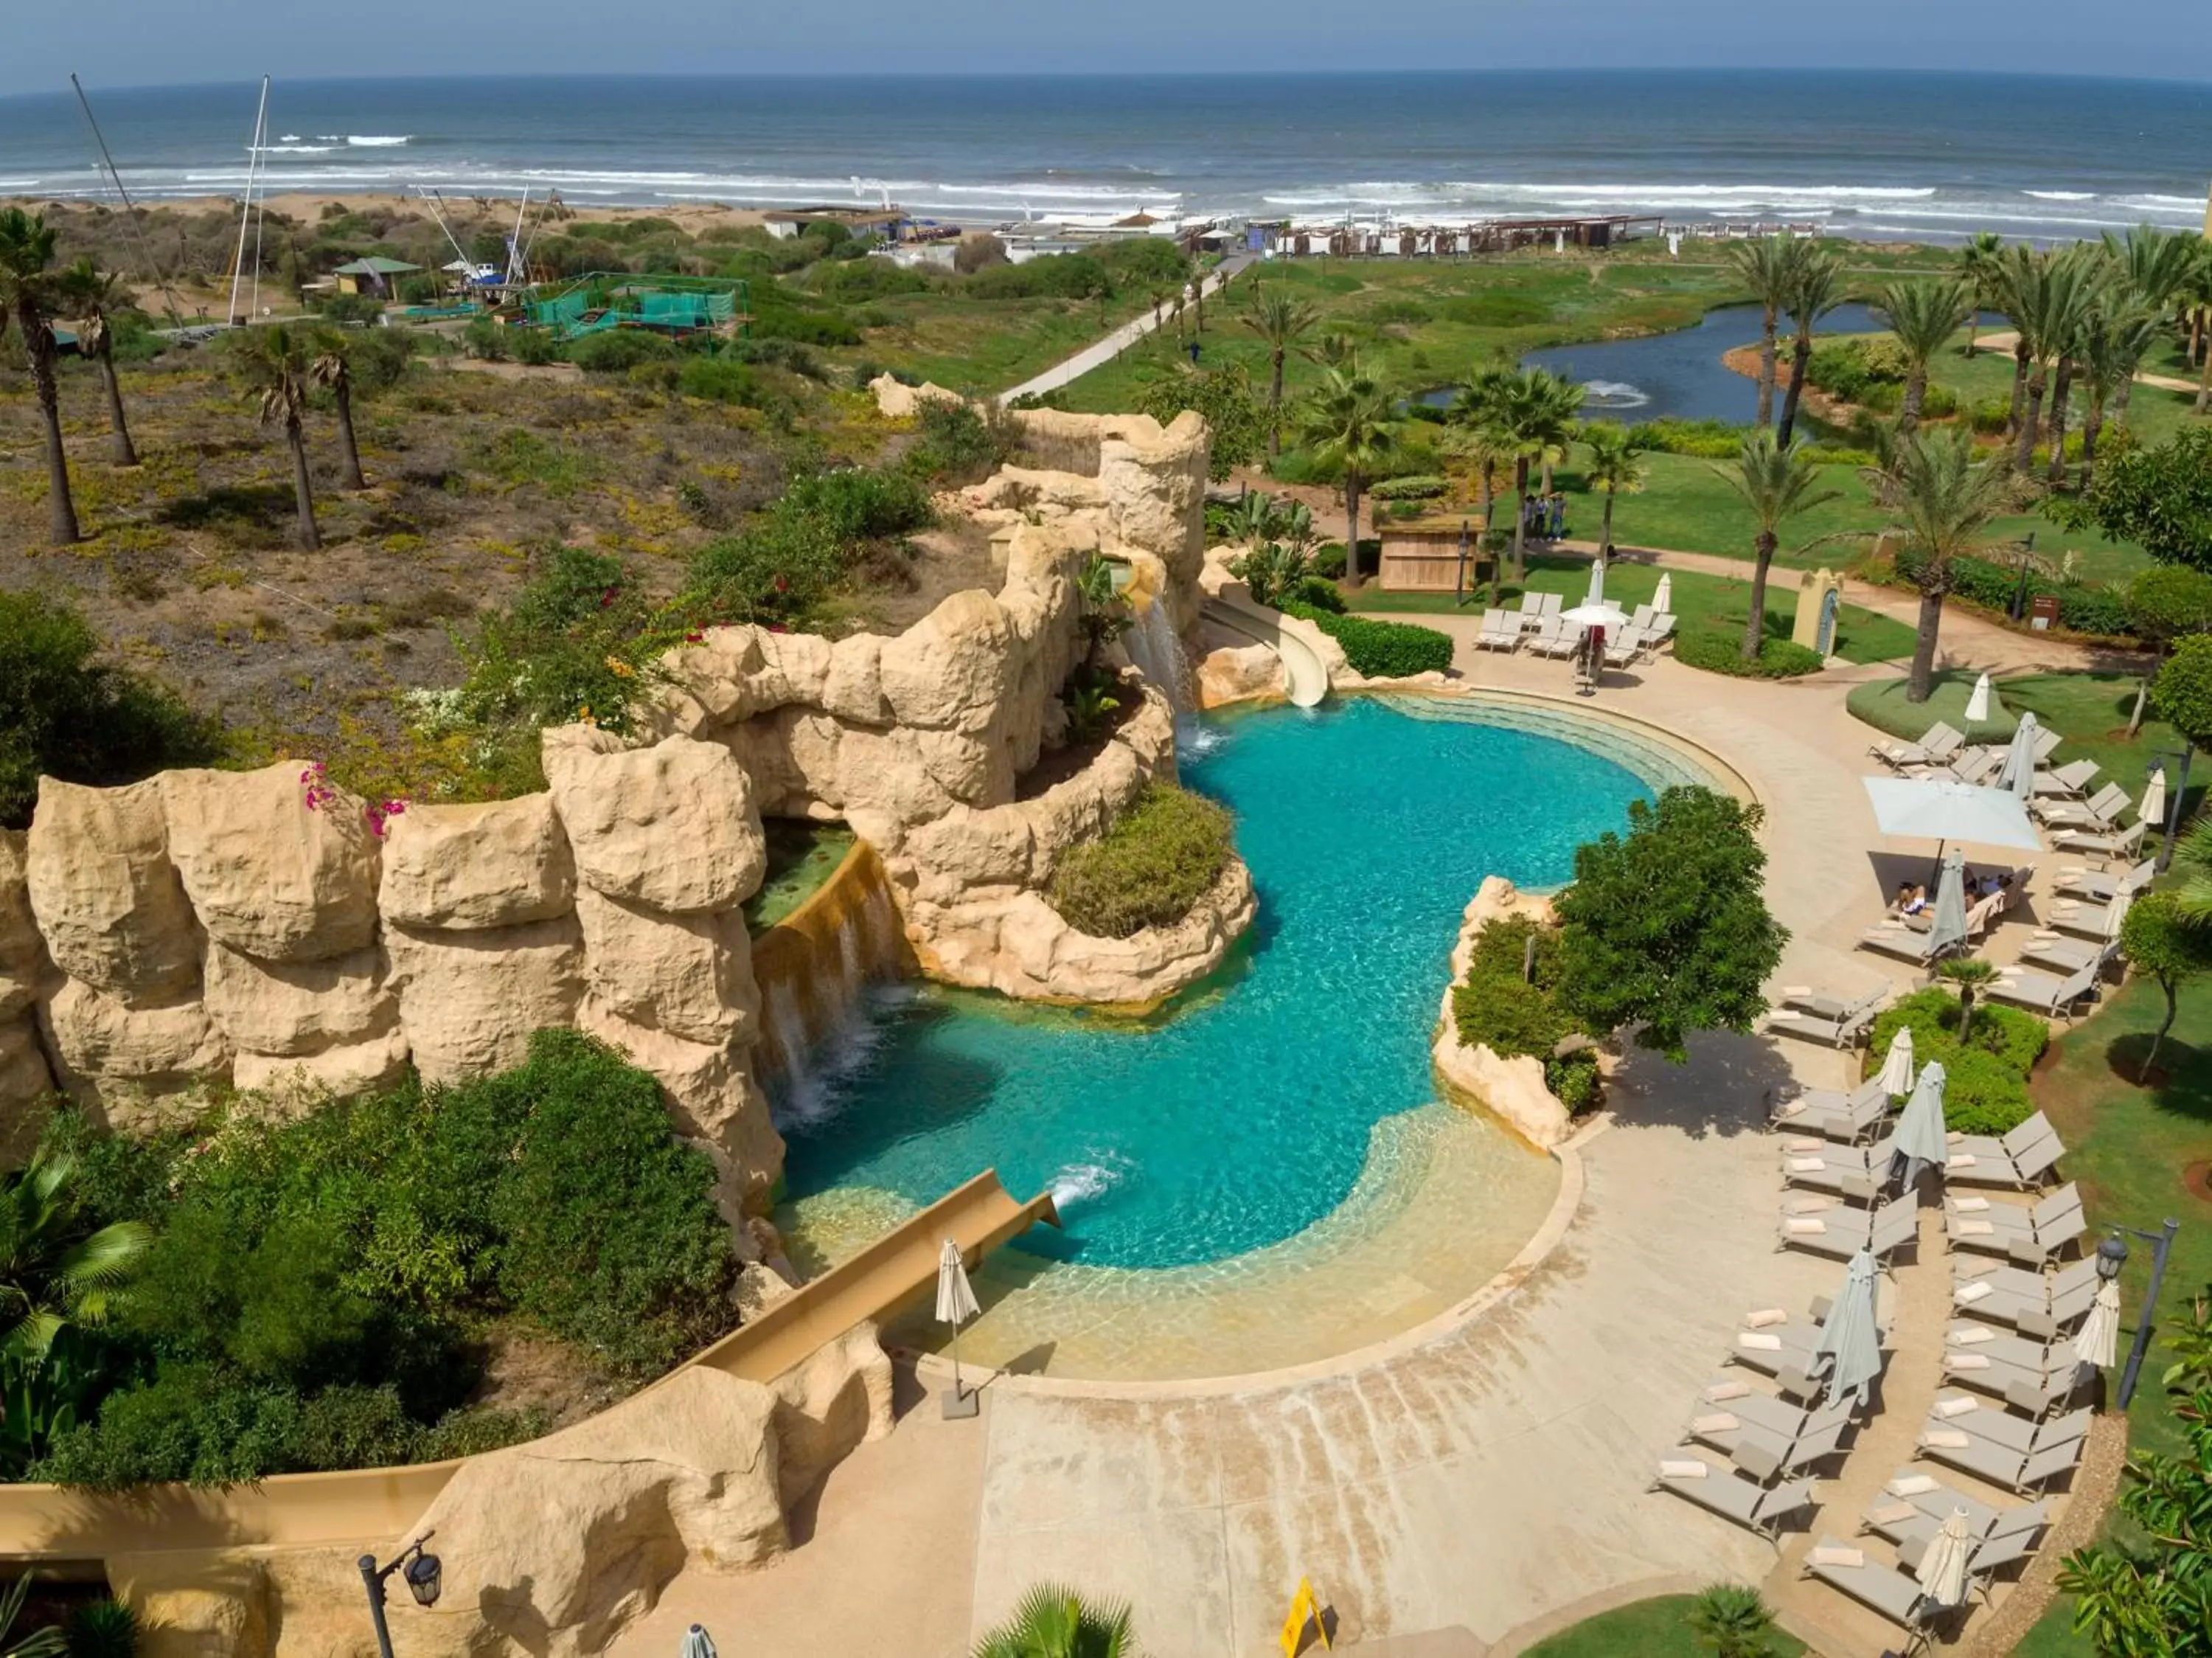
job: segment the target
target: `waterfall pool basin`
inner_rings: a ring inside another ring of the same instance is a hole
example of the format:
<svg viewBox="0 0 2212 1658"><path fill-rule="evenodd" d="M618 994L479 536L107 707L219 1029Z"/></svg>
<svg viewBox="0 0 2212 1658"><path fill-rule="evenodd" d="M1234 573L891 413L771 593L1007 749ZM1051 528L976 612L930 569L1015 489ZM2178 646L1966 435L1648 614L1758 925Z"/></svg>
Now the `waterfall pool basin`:
<svg viewBox="0 0 2212 1658"><path fill-rule="evenodd" d="M1673 782L1705 780L1672 752L1559 712L1449 698L1364 696L1310 711L1277 707L1206 721L1182 767L1184 782L1229 805L1261 899L1253 931L1220 972L1149 1022L1120 1021L934 988L886 993L806 1081L776 1101L788 1145L786 1225L800 1259L831 1260L987 1167L1018 1195L1050 1187L1060 1199L1065 1232L1038 1228L988 1265L976 1286L988 1308L963 1350L988 1362L1048 1350L1053 1373L1131 1377L1263 1368L1358 1345L1462 1300L1508 1262L1536 1228L1557 1189L1558 1167L1480 1114L1438 1104L1428 1049L1462 910L1488 874L1542 889L1570 878L1575 847L1625 823L1628 803ZM1310 1308L1285 1344L1285 1295Z"/></svg>

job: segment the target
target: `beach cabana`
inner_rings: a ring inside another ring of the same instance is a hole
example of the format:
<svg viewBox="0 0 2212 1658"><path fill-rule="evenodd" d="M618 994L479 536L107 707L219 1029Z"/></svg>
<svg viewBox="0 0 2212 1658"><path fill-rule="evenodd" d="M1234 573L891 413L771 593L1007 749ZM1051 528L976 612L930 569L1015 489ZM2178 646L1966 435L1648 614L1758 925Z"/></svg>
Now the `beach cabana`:
<svg viewBox="0 0 2212 1658"><path fill-rule="evenodd" d="M398 277L421 271L423 266L378 256L368 256L338 265L331 273L342 295L367 294L386 298L394 294Z"/></svg>

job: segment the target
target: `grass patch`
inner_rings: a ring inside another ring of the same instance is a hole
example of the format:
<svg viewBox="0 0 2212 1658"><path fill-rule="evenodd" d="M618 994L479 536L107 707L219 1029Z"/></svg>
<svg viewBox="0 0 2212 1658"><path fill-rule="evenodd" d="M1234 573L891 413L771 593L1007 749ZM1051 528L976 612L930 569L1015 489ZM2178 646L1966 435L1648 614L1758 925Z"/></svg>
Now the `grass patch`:
<svg viewBox="0 0 2212 1658"><path fill-rule="evenodd" d="M1696 1596L1671 1594L1643 1600L1597 1615L1549 1637L1527 1650L1527 1658L1711 1658L1711 1649L1701 1643L1686 1621ZM1776 1658L1798 1658L1807 1650L1802 1643L1777 1628L1766 1636Z"/></svg>
<svg viewBox="0 0 2212 1658"><path fill-rule="evenodd" d="M1232 851L1232 818L1219 804L1177 786L1151 783L1098 840L1073 849L1063 856L1050 887L1049 901L1072 925L1092 936L1127 937L1148 927L1170 925L1182 919L1219 877Z"/></svg>
<svg viewBox="0 0 2212 1658"><path fill-rule="evenodd" d="M1917 704L1906 700L1911 681L1905 679L1870 683L1853 688L1847 698L1847 710L1856 718L1886 734L1906 741L1917 741L1940 720L1978 742L2007 741L2017 727L2017 714L1999 694L1992 697L1990 719L1969 722L1965 712L1977 675L1971 673L1939 673L1935 678L1929 699Z"/></svg>

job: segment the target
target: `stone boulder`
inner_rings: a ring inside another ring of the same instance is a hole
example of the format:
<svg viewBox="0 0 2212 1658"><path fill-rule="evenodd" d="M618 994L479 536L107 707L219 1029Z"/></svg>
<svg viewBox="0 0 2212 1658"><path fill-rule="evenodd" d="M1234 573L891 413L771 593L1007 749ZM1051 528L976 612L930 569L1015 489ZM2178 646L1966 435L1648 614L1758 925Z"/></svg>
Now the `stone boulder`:
<svg viewBox="0 0 2212 1658"><path fill-rule="evenodd" d="M779 1485L782 1502L788 1509L807 1495L828 1472L860 1444L881 1439L893 1429L893 1371L873 1321L865 1321L832 1340L770 1385L776 1397L775 1423L779 1447ZM754 1267L747 1270L757 1283L781 1283L774 1274Z"/></svg>
<svg viewBox="0 0 2212 1658"><path fill-rule="evenodd" d="M208 1012L235 1048L260 1056L297 1058L382 1033L397 1023L399 1004L386 982L382 952L374 947L304 964L266 961L232 949L216 939L209 940L202 995Z"/></svg>
<svg viewBox="0 0 2212 1658"><path fill-rule="evenodd" d="M394 1087L403 1079L411 1051L404 1031L396 1026L356 1042L337 1044L301 1056L272 1056L241 1051L234 1058L233 1082L239 1089L264 1094L282 1106L307 1106L325 1098L343 1098Z"/></svg>
<svg viewBox="0 0 2212 1658"><path fill-rule="evenodd" d="M1450 1090L1488 1111L1538 1150L1551 1150L1573 1132L1572 1116L1546 1085L1543 1060L1532 1056L1502 1057L1483 1045L1462 1042L1453 1007L1453 991L1469 971L1476 937L1491 919L1524 917L1547 923L1553 918L1553 908L1546 897L1520 893L1510 879L1487 876L1466 909L1451 960L1451 978L1445 990L1431 1051L1434 1066Z"/></svg>
<svg viewBox="0 0 2212 1658"><path fill-rule="evenodd" d="M917 417L925 404L933 402L957 405L964 400L957 393L928 382L909 387L886 372L870 382L867 389L876 400L878 413L890 419L910 419Z"/></svg>
<svg viewBox="0 0 2212 1658"><path fill-rule="evenodd" d="M767 1101L751 1075L747 1049L730 1043L701 1043L632 1021L587 996L576 1013L574 1025L655 1077L661 1086L678 1132L707 1152L717 1166L720 1206L730 1217L768 1208L783 1166L784 1144L772 1122Z"/></svg>
<svg viewBox="0 0 2212 1658"><path fill-rule="evenodd" d="M158 1090L182 1086L228 1068L228 1046L199 1000L185 1000L159 1007L134 1007L76 979L67 979L42 1009L54 1053L77 1079L94 1082L129 1082Z"/></svg>
<svg viewBox="0 0 2212 1658"><path fill-rule="evenodd" d="M419 1072L426 1082L453 1082L512 1068L525 1060L530 1037L538 1029L571 1025L583 990L583 952L578 924L574 915L523 926L457 931L416 930L394 924L385 933L391 979L398 991L402 1024Z"/></svg>
<svg viewBox="0 0 2212 1658"><path fill-rule="evenodd" d="M22 1015L0 1021L0 1160L12 1165L27 1154L37 1136L40 1116L31 1109L55 1086L30 1015Z"/></svg>
<svg viewBox="0 0 2212 1658"><path fill-rule="evenodd" d="M1251 699L1285 695L1284 678L1280 659L1268 646L1256 643L1242 646L1226 645L1212 649L1200 660L1196 672L1199 699L1202 708L1212 709Z"/></svg>
<svg viewBox="0 0 2212 1658"><path fill-rule="evenodd" d="M0 1021L10 1020L29 1009L53 972L30 906L27 875L27 837L24 832L0 829Z"/></svg>
<svg viewBox="0 0 2212 1658"><path fill-rule="evenodd" d="M217 1552L194 1551L109 1555L104 1562L112 1594L137 1614L137 1658L264 1658L274 1650L271 1627L271 1589L261 1561L249 1551L239 1550Z"/></svg>
<svg viewBox="0 0 2212 1658"><path fill-rule="evenodd" d="M727 747L677 735L645 748L623 748L618 738L588 726L550 728L542 735L544 770L582 881L601 893L677 913L721 911L735 907L757 890L765 868L765 844L750 781Z"/></svg>
<svg viewBox="0 0 2212 1658"><path fill-rule="evenodd" d="M167 830L158 779L113 789L92 789L42 777L33 821L26 840L25 873L27 898L51 957L62 972L122 1001L159 1003L189 991L198 982L202 943L191 905L168 854Z"/></svg>
<svg viewBox="0 0 2212 1658"><path fill-rule="evenodd" d="M481 804L416 805L387 822L379 905L385 919L419 928L462 930L517 925L556 918L573 906L575 881L573 858L550 793Z"/></svg>
<svg viewBox="0 0 2212 1658"><path fill-rule="evenodd" d="M252 772L194 770L166 771L158 777L168 824L168 851L202 925L210 936L237 950L276 961L308 961L359 950L373 938L376 922L377 844L359 797L310 780L306 763L287 759Z"/></svg>
<svg viewBox="0 0 2212 1658"><path fill-rule="evenodd" d="M750 965L750 937L743 911L736 909L714 914L672 915L601 893L586 886L577 893L577 914L585 946L586 983L599 1003L622 1017L700 1044L725 1044L744 1031L746 1041L757 1015L758 998Z"/></svg>
<svg viewBox="0 0 2212 1658"><path fill-rule="evenodd" d="M958 730L973 735L988 729L1008 690L1012 634L1007 614L991 595L973 588L948 595L935 609L902 633L884 642L880 656L880 689L893 716L900 725L927 730Z"/></svg>

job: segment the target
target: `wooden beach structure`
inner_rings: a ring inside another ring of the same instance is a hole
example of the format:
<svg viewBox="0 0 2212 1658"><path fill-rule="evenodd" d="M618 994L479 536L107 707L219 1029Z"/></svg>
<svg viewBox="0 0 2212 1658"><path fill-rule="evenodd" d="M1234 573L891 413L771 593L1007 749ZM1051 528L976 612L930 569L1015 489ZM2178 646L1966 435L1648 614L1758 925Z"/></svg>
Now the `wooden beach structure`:
<svg viewBox="0 0 2212 1658"><path fill-rule="evenodd" d="M1452 594L1470 599L1489 576L1492 558L1480 551L1480 524L1472 515L1434 515L1402 521L1384 521L1379 530L1381 546L1377 585L1384 592Z"/></svg>

